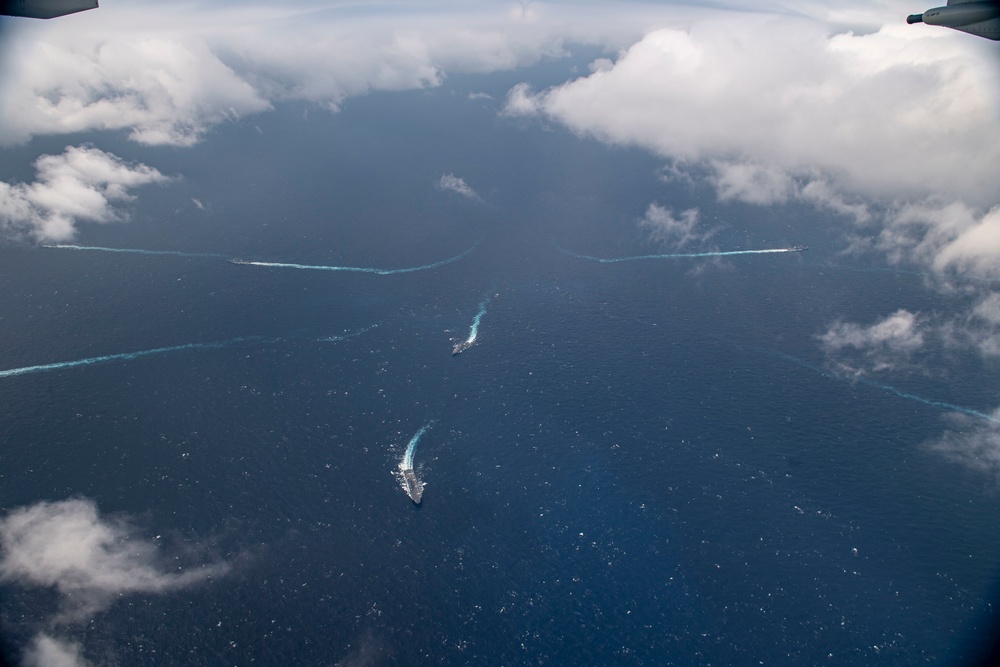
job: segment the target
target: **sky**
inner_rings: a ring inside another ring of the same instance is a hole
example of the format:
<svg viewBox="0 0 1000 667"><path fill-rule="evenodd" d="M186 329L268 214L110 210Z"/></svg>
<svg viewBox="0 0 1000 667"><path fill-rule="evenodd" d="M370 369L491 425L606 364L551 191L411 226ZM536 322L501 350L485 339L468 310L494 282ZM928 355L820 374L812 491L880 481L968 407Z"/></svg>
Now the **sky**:
<svg viewBox="0 0 1000 667"><path fill-rule="evenodd" d="M946 374L947 366L932 349L972 355L993 369L1000 356L1000 80L997 44L938 27L906 25L905 18L934 4L899 0L816 2L510 2L486 0L374 2L168 2L103 0L100 9L50 21L6 20L0 63L0 156L37 138L68 138L64 149L4 167L25 176L0 182L0 242L7 245L71 243L92 224L129 224L129 203L184 176L161 171L154 158L125 161L100 142L72 144L73 134L99 131L142 147L170 147L182 152L211 141L214 129L263 114L288 101L307 103L314 113L336 114L354 99L379 91L433 89L453 75L510 72L564 56L574 47L589 46L603 54L572 78L544 89L519 82L493 103L499 121L558 125L590 141L637 148L659 159L662 181L707 184L718 200L762 208L796 202L836 218L845 255L920 273L952 306L932 313L893 308L865 322L838 318L816 334L815 342L835 372L877 382L893 373ZM127 592L166 593L226 574L227 564L207 560L181 576L163 569L159 544L141 542L119 554L128 517L105 517L89 500L77 499L13 509L0 523L3 578L53 587L76 605L59 612L68 618L100 608ZM951 425L925 443L955 461L1000 479L1000 404L984 418L956 414ZM664 251L686 251L710 245L716 230L698 208L673 209L667 202L650 202L637 224ZM42 632L26 655L28 664L83 664L78 647ZM482 198L459 174L443 173L436 187L472 201Z"/></svg>

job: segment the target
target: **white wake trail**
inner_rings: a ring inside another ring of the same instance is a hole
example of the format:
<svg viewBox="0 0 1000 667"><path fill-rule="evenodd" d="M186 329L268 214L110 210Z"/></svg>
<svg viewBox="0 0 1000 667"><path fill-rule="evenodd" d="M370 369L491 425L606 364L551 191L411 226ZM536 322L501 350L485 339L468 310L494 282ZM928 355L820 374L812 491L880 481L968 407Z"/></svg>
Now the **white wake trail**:
<svg viewBox="0 0 1000 667"><path fill-rule="evenodd" d="M679 253L655 254L614 258L601 258L575 253L557 246L559 250L565 254L581 259L603 263L615 263L644 260L690 258L703 258L748 255L775 254L801 252L808 249L804 246L794 246L782 248L773 248L727 251L716 251L692 253Z"/></svg>
<svg viewBox="0 0 1000 667"><path fill-rule="evenodd" d="M423 485L417 478L413 466L413 459L416 448L421 438L432 425L435 422L432 420L423 426L413 437L410 441L406 449L403 457L398 466L400 474L402 478L402 485L415 505L419 505L422 499Z"/></svg>
<svg viewBox="0 0 1000 667"><path fill-rule="evenodd" d="M479 304L479 309L472 322L469 335L466 340L456 343L453 348L453 356L457 355L466 350L474 344L478 335L478 331L482 317L485 315L487 306L491 302L491 298L488 293Z"/></svg>

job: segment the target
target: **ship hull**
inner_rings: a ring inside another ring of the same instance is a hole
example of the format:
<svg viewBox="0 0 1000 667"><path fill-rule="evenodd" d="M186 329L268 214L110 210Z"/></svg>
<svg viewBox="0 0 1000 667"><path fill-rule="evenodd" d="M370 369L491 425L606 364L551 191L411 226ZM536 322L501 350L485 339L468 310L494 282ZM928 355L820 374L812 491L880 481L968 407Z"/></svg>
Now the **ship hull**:
<svg viewBox="0 0 1000 667"><path fill-rule="evenodd" d="M417 505L421 504L422 499L423 485L418 481L412 468L401 470L406 487L407 492L413 503Z"/></svg>

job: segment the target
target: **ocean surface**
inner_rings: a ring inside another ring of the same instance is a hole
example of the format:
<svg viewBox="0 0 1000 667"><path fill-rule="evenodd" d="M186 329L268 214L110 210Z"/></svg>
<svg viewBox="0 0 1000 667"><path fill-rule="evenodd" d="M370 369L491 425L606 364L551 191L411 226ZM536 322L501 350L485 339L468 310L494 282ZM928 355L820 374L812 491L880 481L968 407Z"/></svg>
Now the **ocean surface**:
<svg viewBox="0 0 1000 667"><path fill-rule="evenodd" d="M877 257L844 257L846 224L806 206L759 207L721 202L702 186L662 181L656 157L497 115L504 92L526 76L538 87L565 74L540 67L527 73L451 79L439 89L351 99L339 115L291 104L219 129L193 149L141 149L142 161L177 179L139 191L126 224L82 226L77 246L179 253L161 254L9 245L0 249L0 509L86 497L108 516L131 516L137 537L161 540L167 555L189 563L230 562L231 572L194 588L157 594L128 594L84 622L52 626L59 602L53 590L2 582L0 609L5 648L16 655L41 628L77 642L95 664L789 665L958 664L973 658L993 626L998 565L996 479L953 462L925 445L949 427L946 404L989 413L998 403L996 370L951 357L945 373L888 378L878 387L830 373L816 339L836 319L869 322L901 308L933 311L951 303L915 273L891 270ZM603 262L593 260L673 253L652 243L636 223L653 200L678 211L695 206L720 233L696 252L810 247L804 252ZM421 506L411 503L396 474L407 445L427 423L412 458L425 487ZM140 151L113 134L78 137L130 160ZM64 137L6 151L9 162L78 141ZM434 186L445 172L463 178L480 196L473 200ZM453 357L452 345L467 338L478 314L474 343Z"/></svg>

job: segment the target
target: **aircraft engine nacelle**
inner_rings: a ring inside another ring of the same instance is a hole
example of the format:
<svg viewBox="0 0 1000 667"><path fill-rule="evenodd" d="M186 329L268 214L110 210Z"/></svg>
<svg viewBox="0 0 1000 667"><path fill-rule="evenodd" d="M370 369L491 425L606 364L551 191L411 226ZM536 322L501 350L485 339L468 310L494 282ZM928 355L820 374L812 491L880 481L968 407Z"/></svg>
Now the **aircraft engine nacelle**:
<svg viewBox="0 0 1000 667"><path fill-rule="evenodd" d="M951 28L995 40L1000 40L1000 1L976 1L950 0L948 6L929 9L922 14L910 15L907 19L908 24L922 23Z"/></svg>
<svg viewBox="0 0 1000 667"><path fill-rule="evenodd" d="M48 19L97 8L98 0L0 0L0 15L34 18Z"/></svg>

